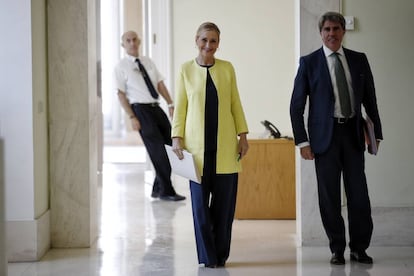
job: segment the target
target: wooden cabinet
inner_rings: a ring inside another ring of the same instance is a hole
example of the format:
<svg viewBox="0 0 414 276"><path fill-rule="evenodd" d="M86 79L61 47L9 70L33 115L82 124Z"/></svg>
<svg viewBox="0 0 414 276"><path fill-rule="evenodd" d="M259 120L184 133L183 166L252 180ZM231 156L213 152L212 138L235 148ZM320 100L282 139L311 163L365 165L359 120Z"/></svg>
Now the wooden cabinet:
<svg viewBox="0 0 414 276"><path fill-rule="evenodd" d="M293 141L285 139L260 139L256 140L249 140L249 149L248 153L242 160L243 171L239 175L239 182L235 218L238 219L295 219L296 215L295 190L295 146Z"/></svg>

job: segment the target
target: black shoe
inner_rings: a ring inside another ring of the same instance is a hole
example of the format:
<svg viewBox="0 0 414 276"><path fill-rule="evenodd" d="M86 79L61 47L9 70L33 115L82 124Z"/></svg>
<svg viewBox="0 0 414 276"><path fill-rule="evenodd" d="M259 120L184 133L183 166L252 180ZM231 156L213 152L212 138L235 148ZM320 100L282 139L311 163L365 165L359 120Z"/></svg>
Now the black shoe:
<svg viewBox="0 0 414 276"><path fill-rule="evenodd" d="M153 198L158 198L159 196L159 192L157 191L152 191L151 196Z"/></svg>
<svg viewBox="0 0 414 276"><path fill-rule="evenodd" d="M335 251L332 255L331 260L330 258L330 263L336 265L344 265L345 263L345 259L343 253L335 253Z"/></svg>
<svg viewBox="0 0 414 276"><path fill-rule="evenodd" d="M368 256L365 251L358 251L360 252L355 251L351 251L350 256L351 261L356 261L360 263L368 264L372 264L373 262L373 261L372 257Z"/></svg>
<svg viewBox="0 0 414 276"><path fill-rule="evenodd" d="M225 267L226 260L227 258L223 260L224 259L219 258L217 263L217 267Z"/></svg>
<svg viewBox="0 0 414 276"><path fill-rule="evenodd" d="M206 264L205 267L208 268L217 268L217 265L215 264Z"/></svg>
<svg viewBox="0 0 414 276"><path fill-rule="evenodd" d="M186 197L184 196L178 195L180 194L176 194L174 195L161 196L159 197L161 200L170 201L180 201L186 199Z"/></svg>

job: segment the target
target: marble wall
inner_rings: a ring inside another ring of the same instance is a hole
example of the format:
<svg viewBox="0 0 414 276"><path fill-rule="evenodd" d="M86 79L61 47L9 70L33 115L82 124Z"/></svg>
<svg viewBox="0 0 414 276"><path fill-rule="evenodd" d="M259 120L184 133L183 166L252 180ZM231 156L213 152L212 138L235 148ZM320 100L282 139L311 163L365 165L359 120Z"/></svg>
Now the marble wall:
<svg viewBox="0 0 414 276"><path fill-rule="evenodd" d="M88 247L94 242L97 236L97 197L98 179L97 175L98 167L98 129L100 124L98 113L98 99L96 83L96 17L95 0L50 0L47 7L48 13L49 109L50 157L51 213L51 239L52 247Z"/></svg>
<svg viewBox="0 0 414 276"><path fill-rule="evenodd" d="M7 275L7 264L6 266L7 261L6 257L5 230L5 196L4 192L5 188L4 177L4 160L3 141L1 137L0 138L0 275ZM1 136L1 131L0 134Z"/></svg>
<svg viewBox="0 0 414 276"><path fill-rule="evenodd" d="M297 148L296 156L297 202L297 224L298 244L303 246L318 245L327 245L327 239L321 222L318 204L317 185L314 165L314 161L306 161L302 159ZM321 47L322 43L318 29L317 23L321 15L328 10L335 11L340 11L340 0L320 0L316 1L306 0L300 0L300 13L299 17L300 23L300 36L299 40L300 56L305 55Z"/></svg>

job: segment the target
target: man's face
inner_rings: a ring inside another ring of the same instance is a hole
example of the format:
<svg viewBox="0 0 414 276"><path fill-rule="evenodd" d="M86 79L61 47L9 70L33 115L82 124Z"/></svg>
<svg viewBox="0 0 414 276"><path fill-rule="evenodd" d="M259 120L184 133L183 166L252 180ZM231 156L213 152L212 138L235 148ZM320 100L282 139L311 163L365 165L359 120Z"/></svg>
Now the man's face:
<svg viewBox="0 0 414 276"><path fill-rule="evenodd" d="M122 45L127 53L128 54L132 56L138 56L138 51L140 44L140 40L135 32L128 32L124 34L122 38Z"/></svg>
<svg viewBox="0 0 414 276"><path fill-rule="evenodd" d="M327 47L331 50L335 52L339 49L342 43L343 38L345 34L345 30L342 27L340 23L329 21L325 21L320 33L324 44Z"/></svg>

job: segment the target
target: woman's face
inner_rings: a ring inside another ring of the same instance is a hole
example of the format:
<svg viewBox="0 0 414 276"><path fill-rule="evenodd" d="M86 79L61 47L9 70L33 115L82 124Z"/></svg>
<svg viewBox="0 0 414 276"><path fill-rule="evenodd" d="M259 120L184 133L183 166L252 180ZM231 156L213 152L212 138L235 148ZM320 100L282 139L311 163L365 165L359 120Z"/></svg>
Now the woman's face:
<svg viewBox="0 0 414 276"><path fill-rule="evenodd" d="M214 58L214 55L219 45L219 36L217 32L212 30L204 30L202 31L201 31L196 39L196 43L198 47L199 51L199 55L206 59L210 58Z"/></svg>

